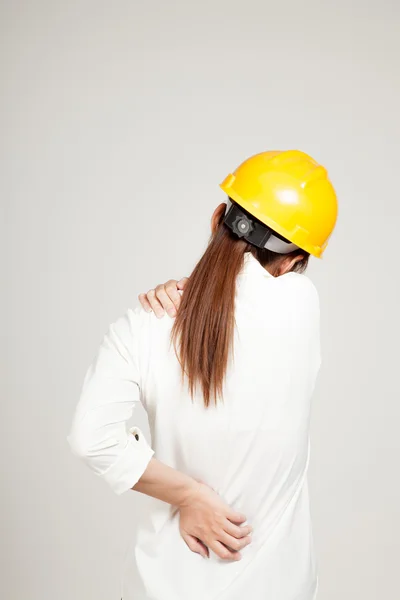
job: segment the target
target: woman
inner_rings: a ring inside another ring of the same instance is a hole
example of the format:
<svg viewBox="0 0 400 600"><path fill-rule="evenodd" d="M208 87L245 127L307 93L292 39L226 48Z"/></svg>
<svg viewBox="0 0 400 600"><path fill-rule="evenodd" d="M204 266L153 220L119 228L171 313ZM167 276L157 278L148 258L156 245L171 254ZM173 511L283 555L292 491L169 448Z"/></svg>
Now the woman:
<svg viewBox="0 0 400 600"><path fill-rule="evenodd" d="M242 600L244 594L252 600L313 600L316 596L318 579L310 517L307 480L310 402L320 364L318 291L304 273L310 254L321 257L337 218L337 198L324 168L301 151L263 152L246 160L220 184L229 199L214 210L210 243L186 283L175 319L161 319L137 306L111 325L86 376L68 440L73 451L119 495L131 489L149 496L148 515L140 520L138 533L126 558L122 587L122 600ZM135 404L140 401L148 413L151 445L138 427L126 428Z"/></svg>

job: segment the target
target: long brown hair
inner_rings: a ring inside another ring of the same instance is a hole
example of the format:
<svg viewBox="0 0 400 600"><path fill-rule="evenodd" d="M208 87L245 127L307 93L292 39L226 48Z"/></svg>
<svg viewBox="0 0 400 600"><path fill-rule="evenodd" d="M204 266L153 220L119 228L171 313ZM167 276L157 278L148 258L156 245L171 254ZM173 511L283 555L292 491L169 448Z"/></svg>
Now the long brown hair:
<svg viewBox="0 0 400 600"><path fill-rule="evenodd" d="M205 406L208 407L211 401L217 402L218 397L222 398L223 384L230 354L233 349L236 279L243 266L245 252L250 251L260 263L274 275L278 272L284 260L302 254L305 258L296 262L292 270L303 272L308 265L309 254L303 250L297 249L289 254L281 255L266 249L260 249L235 236L223 222L224 212L222 204L217 227L212 234L206 250L195 267L186 284L179 309L172 328L171 337L182 370L182 381L187 377L189 391L192 398L198 384L202 392Z"/></svg>

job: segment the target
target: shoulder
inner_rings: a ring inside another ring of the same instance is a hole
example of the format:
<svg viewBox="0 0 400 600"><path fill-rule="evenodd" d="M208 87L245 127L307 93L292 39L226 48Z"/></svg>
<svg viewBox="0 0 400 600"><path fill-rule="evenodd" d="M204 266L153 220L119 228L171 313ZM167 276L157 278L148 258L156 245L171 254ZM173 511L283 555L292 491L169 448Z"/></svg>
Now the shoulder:
<svg viewBox="0 0 400 600"><path fill-rule="evenodd" d="M295 272L291 272L286 274L288 280L292 282L293 286L306 296L314 297L318 297L318 291L315 285L308 275L301 273Z"/></svg>
<svg viewBox="0 0 400 600"><path fill-rule="evenodd" d="M108 329L104 337L103 346L118 352L122 356L137 357L139 351L143 361L153 347L160 347L163 340L168 339L168 335L172 326L173 320L168 316L158 319L153 312L149 313L144 310L141 305L137 304L128 308L109 324Z"/></svg>
<svg viewBox="0 0 400 600"><path fill-rule="evenodd" d="M137 335L143 334L148 335L154 332L159 332L168 331L172 326L174 320L166 314L162 318L157 318L153 311L148 312L142 307L140 303L138 303L126 309L126 311L118 321L121 327L129 330L132 334Z"/></svg>
<svg viewBox="0 0 400 600"><path fill-rule="evenodd" d="M275 279L278 290L278 294L283 304L287 307L291 307L294 312L307 312L319 315L320 308L319 293L313 281L306 275L302 273L290 272Z"/></svg>
<svg viewBox="0 0 400 600"><path fill-rule="evenodd" d="M305 298L318 298L318 291L315 285L309 277L309 276L303 273L293 272L293 271L275 278L275 279L285 292L292 292L300 295Z"/></svg>

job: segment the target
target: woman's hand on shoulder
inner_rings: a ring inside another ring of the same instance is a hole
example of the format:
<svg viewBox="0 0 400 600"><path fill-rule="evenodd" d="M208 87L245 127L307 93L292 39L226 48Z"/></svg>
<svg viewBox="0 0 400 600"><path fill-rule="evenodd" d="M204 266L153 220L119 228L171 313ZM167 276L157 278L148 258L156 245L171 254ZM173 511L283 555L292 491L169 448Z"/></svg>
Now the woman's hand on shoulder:
<svg viewBox="0 0 400 600"><path fill-rule="evenodd" d="M179 280L172 279L163 284L159 284L156 288L150 290L146 293L139 294L138 298L142 306L146 312L154 312L158 318L162 318L165 314L165 311L171 317L175 317L181 301L181 293L184 289L189 278L185 277Z"/></svg>

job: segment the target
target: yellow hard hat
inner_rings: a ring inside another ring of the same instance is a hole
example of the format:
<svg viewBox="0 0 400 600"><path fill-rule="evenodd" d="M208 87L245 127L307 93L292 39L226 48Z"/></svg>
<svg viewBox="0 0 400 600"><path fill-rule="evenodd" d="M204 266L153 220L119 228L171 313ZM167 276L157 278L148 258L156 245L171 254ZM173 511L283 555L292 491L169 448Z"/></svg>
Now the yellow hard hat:
<svg viewBox="0 0 400 600"><path fill-rule="evenodd" d="M338 210L337 197L326 170L307 154L297 150L288 151L270 151L257 154L249 158L239 165L234 172L228 175L220 185L222 189L230 198L251 215L294 244L316 257L321 258L336 223Z"/></svg>

